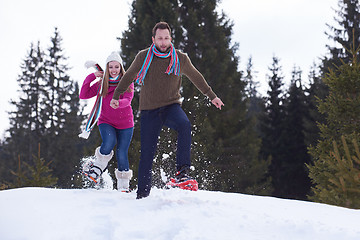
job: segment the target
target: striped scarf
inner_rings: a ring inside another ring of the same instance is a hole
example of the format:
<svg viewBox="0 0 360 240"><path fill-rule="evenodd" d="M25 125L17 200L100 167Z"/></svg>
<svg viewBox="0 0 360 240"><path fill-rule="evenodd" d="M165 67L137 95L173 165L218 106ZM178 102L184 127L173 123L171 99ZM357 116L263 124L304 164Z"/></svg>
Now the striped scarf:
<svg viewBox="0 0 360 240"><path fill-rule="evenodd" d="M87 139L89 136L93 128L96 124L99 118L101 111L101 109L103 98L101 95L103 88L103 82L104 76L98 89L96 100L93 107L91 111L88 119L86 123L85 130L78 136ZM117 86L120 80L119 78L120 74L115 78L109 78L109 86Z"/></svg>
<svg viewBox="0 0 360 240"><path fill-rule="evenodd" d="M165 73L169 75L172 73L178 76L180 75L180 65L178 56L176 52L175 48L171 42L171 48L169 52L165 53L159 52L154 43L150 46L150 47L148 51L143 64L135 80L138 84L144 84L144 79L146 75L154 55L161 58L166 58L171 57L170 62L167 69Z"/></svg>

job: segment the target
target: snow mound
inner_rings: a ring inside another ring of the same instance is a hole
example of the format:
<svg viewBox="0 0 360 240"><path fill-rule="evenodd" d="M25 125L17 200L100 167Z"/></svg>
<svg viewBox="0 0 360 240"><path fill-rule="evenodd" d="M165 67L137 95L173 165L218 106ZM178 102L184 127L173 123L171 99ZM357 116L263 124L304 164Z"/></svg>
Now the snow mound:
<svg viewBox="0 0 360 240"><path fill-rule="evenodd" d="M116 240L120 239L133 240L143 239L150 240L216 239L277 240L322 240L360 240L360 211L322 204L232 193L213 192L201 190L194 192L177 189L164 190L160 189L153 189L149 197L144 199L136 200L136 192L120 193L115 190L71 189L23 188L0 191L0 239L5 240L16 240L20 239L31 240L84 239L88 240L97 239Z"/></svg>

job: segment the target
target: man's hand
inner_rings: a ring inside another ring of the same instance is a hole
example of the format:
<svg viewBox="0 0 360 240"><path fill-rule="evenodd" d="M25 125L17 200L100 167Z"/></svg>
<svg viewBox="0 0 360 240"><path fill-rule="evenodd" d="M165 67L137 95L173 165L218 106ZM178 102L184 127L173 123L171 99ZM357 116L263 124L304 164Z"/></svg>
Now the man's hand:
<svg viewBox="0 0 360 240"><path fill-rule="evenodd" d="M224 104L221 100L221 99L217 97L215 98L211 101L213 105L214 105L219 109L221 110L221 106L224 106Z"/></svg>
<svg viewBox="0 0 360 240"><path fill-rule="evenodd" d="M117 109L119 106L119 100L112 99L110 102L110 106L115 109Z"/></svg>

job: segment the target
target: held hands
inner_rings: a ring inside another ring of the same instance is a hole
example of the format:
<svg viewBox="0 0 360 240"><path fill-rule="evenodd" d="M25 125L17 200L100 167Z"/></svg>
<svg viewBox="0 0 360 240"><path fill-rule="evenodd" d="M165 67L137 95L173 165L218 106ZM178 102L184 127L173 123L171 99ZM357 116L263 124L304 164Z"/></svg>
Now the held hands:
<svg viewBox="0 0 360 240"><path fill-rule="evenodd" d="M221 99L217 97L211 101L213 105L214 105L219 109L221 110L221 107L225 105L224 104L221 100ZM111 107L115 109L117 109L119 106L119 100L111 99L110 104Z"/></svg>
<svg viewBox="0 0 360 240"><path fill-rule="evenodd" d="M111 99L110 104L111 107L115 109L117 109L119 106L119 100Z"/></svg>
<svg viewBox="0 0 360 240"><path fill-rule="evenodd" d="M224 104L221 100L221 99L217 97L215 98L211 101L213 105L214 105L219 109L221 110L221 107L225 105Z"/></svg>

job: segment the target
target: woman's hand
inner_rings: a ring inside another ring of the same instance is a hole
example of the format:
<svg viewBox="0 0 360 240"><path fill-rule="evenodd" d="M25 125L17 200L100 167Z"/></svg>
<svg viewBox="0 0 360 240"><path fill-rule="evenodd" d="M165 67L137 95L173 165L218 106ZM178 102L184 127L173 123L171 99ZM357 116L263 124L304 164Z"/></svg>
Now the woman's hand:
<svg viewBox="0 0 360 240"><path fill-rule="evenodd" d="M101 71L97 71L94 73L96 77L102 77L104 73Z"/></svg>

